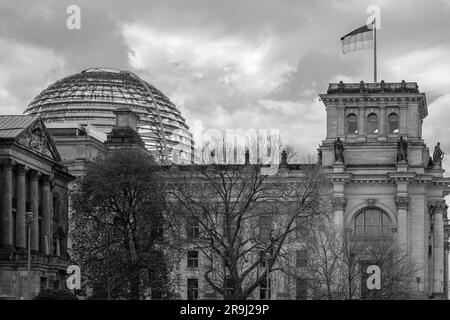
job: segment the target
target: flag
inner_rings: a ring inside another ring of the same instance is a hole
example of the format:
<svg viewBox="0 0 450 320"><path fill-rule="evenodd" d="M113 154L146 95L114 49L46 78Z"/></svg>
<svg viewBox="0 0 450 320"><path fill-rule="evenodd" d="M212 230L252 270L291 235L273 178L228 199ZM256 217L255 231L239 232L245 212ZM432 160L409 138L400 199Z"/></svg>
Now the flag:
<svg viewBox="0 0 450 320"><path fill-rule="evenodd" d="M342 45L342 49L344 54L348 52L372 48L374 47L374 37L373 33L374 23L373 21L372 25L365 25L349 33L341 38Z"/></svg>

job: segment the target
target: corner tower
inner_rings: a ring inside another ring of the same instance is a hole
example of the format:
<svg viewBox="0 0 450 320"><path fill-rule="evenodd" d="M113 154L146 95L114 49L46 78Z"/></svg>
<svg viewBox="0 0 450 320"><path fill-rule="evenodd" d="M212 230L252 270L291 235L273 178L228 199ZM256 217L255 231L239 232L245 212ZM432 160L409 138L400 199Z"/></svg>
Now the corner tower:
<svg viewBox="0 0 450 320"><path fill-rule="evenodd" d="M390 237L406 252L420 268L416 278L415 292L417 297L424 298L430 297L439 298L446 296L448 244L447 207L444 197L449 194L450 179L443 176L444 172L441 165L441 154L437 153L430 160L430 152L422 137L422 121L428 114L426 98L425 94L420 92L416 82L381 83L345 83L341 82L330 84L326 94L319 95L327 110L327 135L320 148L322 155L322 165L331 171L331 179L333 183L335 219L342 229L352 230L356 235L360 234L381 235Z"/></svg>

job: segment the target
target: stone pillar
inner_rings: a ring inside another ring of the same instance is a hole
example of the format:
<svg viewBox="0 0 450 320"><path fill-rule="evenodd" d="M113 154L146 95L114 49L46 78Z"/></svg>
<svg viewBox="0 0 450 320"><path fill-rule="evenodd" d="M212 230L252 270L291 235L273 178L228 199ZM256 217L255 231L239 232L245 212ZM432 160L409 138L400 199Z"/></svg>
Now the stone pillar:
<svg viewBox="0 0 450 320"><path fill-rule="evenodd" d="M12 186L12 167L14 164L14 162L10 160L3 161L3 173L2 171L3 179L2 201L1 224L1 228L0 247L13 247L13 231L12 204L12 197L13 193Z"/></svg>
<svg viewBox="0 0 450 320"><path fill-rule="evenodd" d="M55 185L54 180L50 180L50 194L49 198L50 202L49 201L50 213L49 232L49 240L48 238L49 244L49 250L50 254L53 254L53 236L54 232L53 228L54 210L53 197L54 193L54 189Z"/></svg>
<svg viewBox="0 0 450 320"><path fill-rule="evenodd" d="M334 217L334 221L340 232L343 232L345 227L344 224L344 215L346 203L346 199L343 197L334 197L332 204L333 205Z"/></svg>
<svg viewBox="0 0 450 320"><path fill-rule="evenodd" d="M444 292L443 288L444 274L444 235L443 214L446 207L445 201L439 201L434 204L433 210L433 263L433 296L437 298L442 298Z"/></svg>
<svg viewBox="0 0 450 320"><path fill-rule="evenodd" d="M397 218L398 224L397 228L398 236L398 242L402 250L406 253L407 247L407 232L408 228L407 219L407 215L409 203L409 197L405 196L395 196L395 200L397 207Z"/></svg>
<svg viewBox="0 0 450 320"><path fill-rule="evenodd" d="M361 139L365 139L366 131L366 114L365 105L359 108L358 123L358 138Z"/></svg>
<svg viewBox="0 0 450 320"><path fill-rule="evenodd" d="M378 140L380 140L385 141L386 139L387 133L386 135L387 130L386 117L386 107L383 102L381 106L380 104L379 115L379 135Z"/></svg>
<svg viewBox="0 0 450 320"><path fill-rule="evenodd" d="M26 231L25 214L26 192L25 180L26 167L20 164L16 166L17 181L16 208L16 226L15 244L16 248L24 250L26 247Z"/></svg>
<svg viewBox="0 0 450 320"><path fill-rule="evenodd" d="M408 135L407 128L407 119L408 105L406 101L406 98L401 98L400 106L399 111L399 135L403 136L407 136Z"/></svg>
<svg viewBox="0 0 450 320"><path fill-rule="evenodd" d="M50 185L50 176L46 175L43 175L42 180L42 206L41 204L42 212L42 216L41 229L42 233L40 239L41 237L41 252L48 255L50 251L50 242L51 216L50 207L51 203L50 196L51 198Z"/></svg>
<svg viewBox="0 0 450 320"><path fill-rule="evenodd" d="M449 254L449 242L445 240L444 247L444 291L444 299L449 299L448 284L449 278L448 280Z"/></svg>
<svg viewBox="0 0 450 320"><path fill-rule="evenodd" d="M38 188L39 172L35 170L30 170L30 200L29 198L30 205L30 210L33 214L33 218L31 230L31 250L34 252L38 252L39 248L39 221L38 202L39 197Z"/></svg>

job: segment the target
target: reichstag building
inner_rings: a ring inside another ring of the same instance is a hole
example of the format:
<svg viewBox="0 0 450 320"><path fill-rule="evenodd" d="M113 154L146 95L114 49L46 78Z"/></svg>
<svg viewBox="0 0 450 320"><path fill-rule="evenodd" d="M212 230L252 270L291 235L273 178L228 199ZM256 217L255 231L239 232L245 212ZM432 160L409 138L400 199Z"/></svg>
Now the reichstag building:
<svg viewBox="0 0 450 320"><path fill-rule="evenodd" d="M173 160L174 154L184 165L192 165L194 141L184 118L167 96L153 86L128 71L92 68L59 80L42 91L24 111L24 116L0 118L0 155L2 162L1 189L1 212L0 297L19 297L24 295L24 285L26 225L24 215L26 211L39 212L31 228L33 256L33 293L46 286L50 280L58 286L62 279L61 270L67 255L67 190L75 177L83 175L85 163L97 155L107 152L114 143L110 134L116 125L127 126L139 133L145 148L157 156L166 154L166 160ZM332 185L334 221L341 230L350 229L359 234L390 233L396 241L421 267L415 278L415 295L420 298L442 298L448 295L448 273L449 227L445 197L450 191L450 178L445 177L442 167L443 154L439 144L428 146L422 136L422 123L428 113L426 96L415 82L390 83L382 81L378 83L332 83L320 97L326 109L326 134L319 148L319 160ZM197 293L203 282L198 264L187 264L183 261L180 298L206 298ZM294 299L303 288L288 289L282 284L273 284L271 299L283 298ZM299 176L304 168L298 165L284 163L284 178Z"/></svg>

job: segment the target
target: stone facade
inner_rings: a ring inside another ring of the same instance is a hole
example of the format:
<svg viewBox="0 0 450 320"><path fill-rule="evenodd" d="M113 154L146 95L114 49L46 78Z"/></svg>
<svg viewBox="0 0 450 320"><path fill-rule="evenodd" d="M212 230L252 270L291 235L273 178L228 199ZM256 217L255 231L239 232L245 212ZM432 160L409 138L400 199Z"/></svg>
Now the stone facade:
<svg viewBox="0 0 450 320"><path fill-rule="evenodd" d="M422 138L422 121L428 114L425 94L420 92L416 83L382 83L330 84L327 94L321 94L320 97L327 109L327 135L321 146L323 156L322 165L331 171L330 176L333 182L334 196L339 204L335 209L336 220L344 228L353 228L355 216L367 207L377 208L388 215L393 227L392 231L396 239L422 268L417 279L417 296L421 298L442 297L446 286L448 270L443 267L447 265L448 248L444 255L444 245L448 240L447 208L444 198L449 192L450 179L443 176L444 170L440 167L429 163L430 157L429 149ZM339 137L344 143L344 163L335 163L334 158L333 142ZM405 161L397 158L399 137L407 141L407 155ZM356 127L353 123L356 119Z"/></svg>
<svg viewBox="0 0 450 320"><path fill-rule="evenodd" d="M34 215L30 225L31 263L31 297L37 295L42 288L62 288L65 284L66 268L69 262L69 258L67 254L68 216L68 184L74 177L70 175L65 167L60 164L60 156L52 140L40 118L35 116L0 116L0 152L1 172L0 183L1 187L0 236L0 299L17 299L26 298L28 231L25 212L30 212Z"/></svg>
<svg viewBox="0 0 450 320"><path fill-rule="evenodd" d="M327 134L319 149L319 160L332 182L333 201L332 205L335 221L342 231L356 228L355 220L358 215L368 209L381 213L389 226L389 234L421 269L416 278L415 296L420 299L448 297L448 276L449 228L447 216L447 206L443 197L449 194L450 178L444 177L444 170L430 158L429 150L422 137L422 122L428 113L425 93L420 93L416 83L382 83L330 83L327 93L319 95L327 110ZM274 272L271 276L273 281L271 299L295 299L298 294L297 282ZM202 293L203 282L201 269L195 268L187 268L184 260L180 269L183 275L181 298L187 299L187 279L198 279L198 298L213 298ZM276 178L294 182L302 177L302 165L282 163ZM338 138L342 142L344 151L342 157L336 156L335 142ZM293 254L303 247L300 243L290 243ZM258 288L250 298L255 299L262 297ZM398 143L400 139L407 141Z"/></svg>
<svg viewBox="0 0 450 320"><path fill-rule="evenodd" d="M398 243L421 267L417 277L416 298L440 298L448 296L448 258L450 229L448 225L447 208L444 197L449 194L450 179L445 177L439 162L431 160L429 149L422 137L422 123L428 113L425 93L420 92L416 83L381 83L330 83L327 93L319 95L327 110L327 133L319 149L320 161L332 182L334 221L343 229L356 229L356 217L366 210L377 210L390 228L389 232ZM125 130L119 130L114 135L102 140L88 135L80 135L68 137L53 135L57 145L72 174L79 176L84 174L84 161L91 159L97 154L104 154L109 149L118 147L128 139L132 139L136 147L140 146L134 135ZM188 279L197 280L199 298L221 298L207 293L202 289L205 285L200 267L187 267L187 255L180 265L181 277L180 297L186 300ZM274 279L271 299L293 299L297 296L295 287L305 285L273 274ZM281 161L278 178L294 183L301 179L304 166ZM134 126L136 120L133 114L122 110L116 114L126 116L129 120L117 119L116 127ZM335 142L339 138L342 143L344 153L337 158ZM293 244L293 250L302 250L301 243ZM261 295L258 288L252 297L258 299Z"/></svg>

